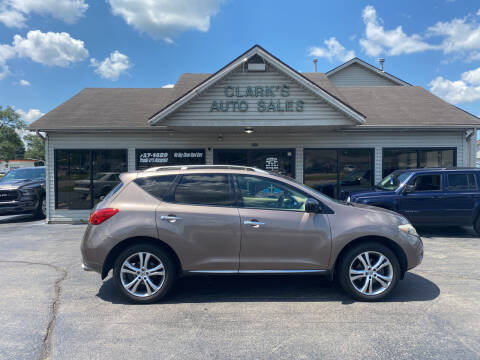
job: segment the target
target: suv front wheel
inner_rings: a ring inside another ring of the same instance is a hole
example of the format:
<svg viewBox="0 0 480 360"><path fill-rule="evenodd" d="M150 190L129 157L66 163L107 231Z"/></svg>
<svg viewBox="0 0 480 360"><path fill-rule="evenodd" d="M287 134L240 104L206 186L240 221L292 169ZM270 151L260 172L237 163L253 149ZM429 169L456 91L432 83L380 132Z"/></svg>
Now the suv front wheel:
<svg viewBox="0 0 480 360"><path fill-rule="evenodd" d="M400 273L400 266L396 255L387 247L381 244L372 242L373 243L362 243L353 247L346 252L340 261L338 270L339 272L339 281L344 290L350 295L356 299L364 301L374 301L382 299L388 295L396 285L398 281Z"/></svg>
<svg viewBox="0 0 480 360"><path fill-rule="evenodd" d="M126 249L118 256L114 265L113 272L114 283L119 291L128 299L133 302L140 303L152 303L160 299L166 295L172 286L175 279L175 266L168 253L158 247L147 244L138 244L130 247Z"/></svg>

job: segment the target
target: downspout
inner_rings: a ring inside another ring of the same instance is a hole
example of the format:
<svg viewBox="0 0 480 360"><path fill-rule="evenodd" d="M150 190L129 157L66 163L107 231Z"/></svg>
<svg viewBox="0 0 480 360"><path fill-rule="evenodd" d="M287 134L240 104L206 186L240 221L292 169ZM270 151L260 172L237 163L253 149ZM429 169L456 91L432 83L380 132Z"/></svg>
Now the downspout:
<svg viewBox="0 0 480 360"><path fill-rule="evenodd" d="M474 165L472 162L473 156L472 137L475 133L475 129L471 129L473 130L468 130L465 132L465 136L467 148L467 159L465 159L469 162L466 165L470 167L474 167Z"/></svg>

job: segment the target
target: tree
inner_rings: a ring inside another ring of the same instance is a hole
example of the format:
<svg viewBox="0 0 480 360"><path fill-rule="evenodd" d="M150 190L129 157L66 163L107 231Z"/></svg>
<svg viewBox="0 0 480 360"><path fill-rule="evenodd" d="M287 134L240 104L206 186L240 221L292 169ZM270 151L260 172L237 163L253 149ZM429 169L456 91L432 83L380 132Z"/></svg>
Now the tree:
<svg viewBox="0 0 480 360"><path fill-rule="evenodd" d="M26 127L26 123L22 120L20 119L20 115L14 111L12 107L8 106L7 106L5 110L2 109L2 106L0 106L0 129L7 127L14 129L22 129Z"/></svg>
<svg viewBox="0 0 480 360"><path fill-rule="evenodd" d="M21 139L15 130L15 129L9 126L0 126L0 160L6 160L4 161L15 159L23 159L25 151L24 145Z"/></svg>
<svg viewBox="0 0 480 360"><path fill-rule="evenodd" d="M25 158L28 159L45 160L45 147L44 140L38 135L34 133L30 133L23 137L25 144L26 142L27 149L25 152Z"/></svg>

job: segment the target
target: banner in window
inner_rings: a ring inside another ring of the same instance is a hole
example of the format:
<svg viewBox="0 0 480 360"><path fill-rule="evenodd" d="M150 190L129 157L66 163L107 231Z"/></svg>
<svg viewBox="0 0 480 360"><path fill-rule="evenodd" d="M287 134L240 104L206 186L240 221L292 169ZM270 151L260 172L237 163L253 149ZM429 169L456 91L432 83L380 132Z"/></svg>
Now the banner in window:
<svg viewBox="0 0 480 360"><path fill-rule="evenodd" d="M205 164L205 149L136 149L136 170L143 170L151 167L164 166L187 165L198 165Z"/></svg>

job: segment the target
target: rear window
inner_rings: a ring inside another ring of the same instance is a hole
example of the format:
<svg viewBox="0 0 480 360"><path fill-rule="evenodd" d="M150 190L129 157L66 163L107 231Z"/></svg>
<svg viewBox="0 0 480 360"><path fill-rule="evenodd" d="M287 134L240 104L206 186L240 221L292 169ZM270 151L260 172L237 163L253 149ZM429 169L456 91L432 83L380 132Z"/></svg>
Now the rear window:
<svg viewBox="0 0 480 360"><path fill-rule="evenodd" d="M159 176L140 178L135 179L134 182L144 190L153 196L163 201L164 196L169 189L176 177L176 175L165 175L163 176Z"/></svg>
<svg viewBox="0 0 480 360"><path fill-rule="evenodd" d="M475 190L477 189L475 178L474 174L462 173L455 174L447 174L447 187L449 191Z"/></svg>
<svg viewBox="0 0 480 360"><path fill-rule="evenodd" d="M120 182L101 200L104 201L105 201L112 197L116 192L118 192L123 185L123 184L124 183Z"/></svg>
<svg viewBox="0 0 480 360"><path fill-rule="evenodd" d="M197 175L183 175L182 178L176 188L174 196L174 201L179 203L188 204L214 206L233 206L231 187L228 175L218 174L199 174Z"/></svg>

